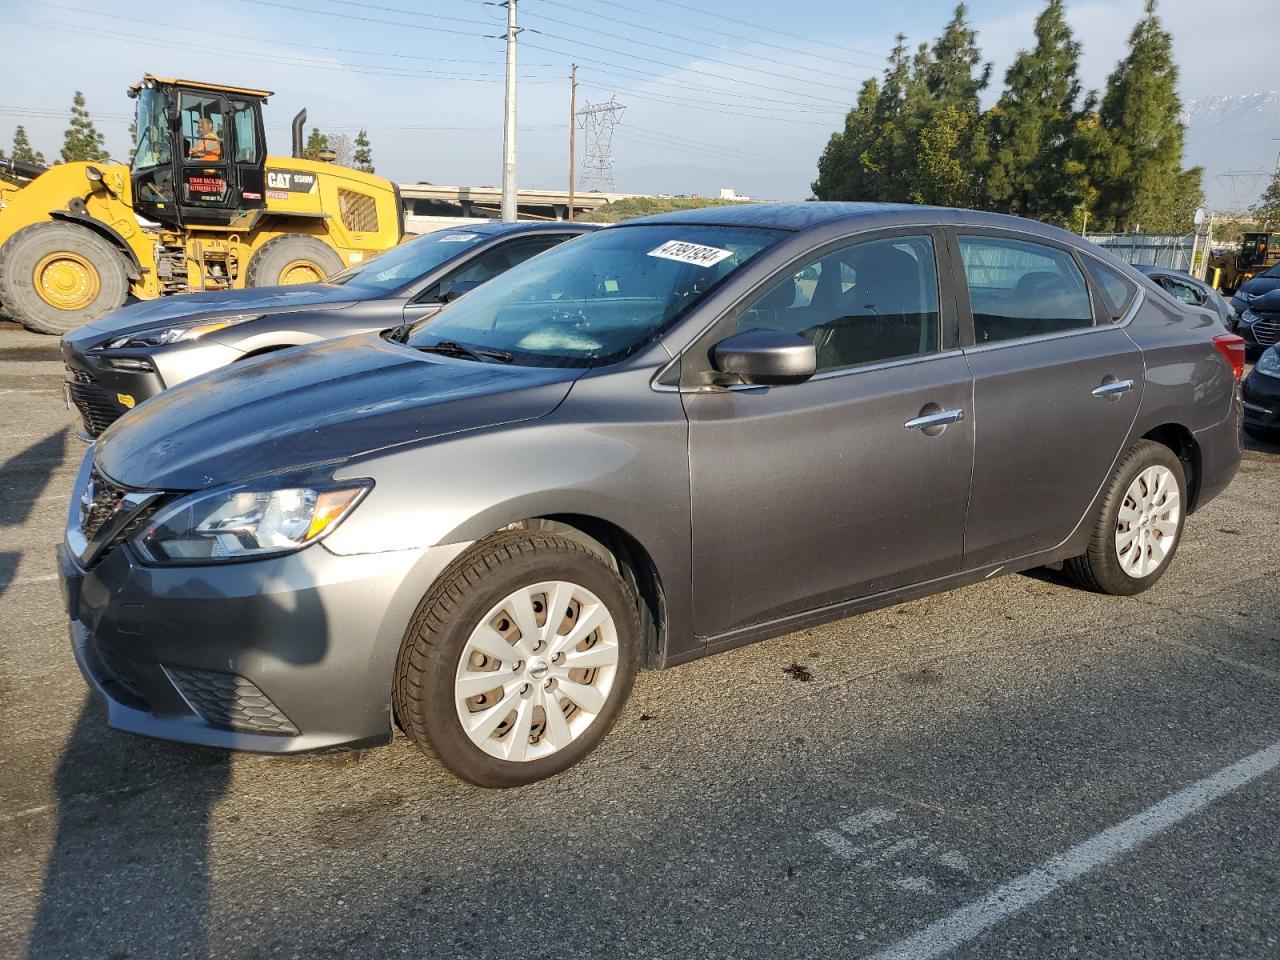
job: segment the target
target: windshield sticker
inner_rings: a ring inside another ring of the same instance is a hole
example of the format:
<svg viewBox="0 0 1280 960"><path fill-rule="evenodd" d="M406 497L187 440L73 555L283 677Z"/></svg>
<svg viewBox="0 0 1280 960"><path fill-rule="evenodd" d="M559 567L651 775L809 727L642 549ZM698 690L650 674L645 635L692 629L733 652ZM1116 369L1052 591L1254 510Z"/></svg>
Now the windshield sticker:
<svg viewBox="0 0 1280 960"><path fill-rule="evenodd" d="M470 242L479 239L479 235L458 233L448 234L439 238L437 242L445 243Z"/></svg>
<svg viewBox="0 0 1280 960"><path fill-rule="evenodd" d="M649 252L647 255L694 265L706 268L713 266L731 255L733 251L676 240L672 240Z"/></svg>

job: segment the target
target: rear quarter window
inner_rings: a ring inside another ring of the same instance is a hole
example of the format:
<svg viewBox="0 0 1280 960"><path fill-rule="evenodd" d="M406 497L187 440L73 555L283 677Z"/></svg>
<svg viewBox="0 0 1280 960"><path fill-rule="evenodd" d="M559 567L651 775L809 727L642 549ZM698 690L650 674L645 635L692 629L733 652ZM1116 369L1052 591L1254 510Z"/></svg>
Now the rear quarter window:
<svg viewBox="0 0 1280 960"><path fill-rule="evenodd" d="M1118 321L1126 312L1136 296L1138 287L1134 282L1113 268L1090 256L1082 256L1086 269L1095 285L1099 290L1112 322Z"/></svg>

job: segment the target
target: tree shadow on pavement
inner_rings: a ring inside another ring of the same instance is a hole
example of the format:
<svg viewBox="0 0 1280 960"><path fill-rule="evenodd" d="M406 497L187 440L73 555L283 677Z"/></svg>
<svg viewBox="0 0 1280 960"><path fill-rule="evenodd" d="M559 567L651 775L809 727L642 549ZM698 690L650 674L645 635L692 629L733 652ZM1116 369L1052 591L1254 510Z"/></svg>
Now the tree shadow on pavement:
<svg viewBox="0 0 1280 960"><path fill-rule="evenodd" d="M66 454L67 429L63 428L40 440L16 454L0 465L0 528L19 527L27 521L55 471L62 465ZM0 596L17 579L23 553L15 551L0 552Z"/></svg>

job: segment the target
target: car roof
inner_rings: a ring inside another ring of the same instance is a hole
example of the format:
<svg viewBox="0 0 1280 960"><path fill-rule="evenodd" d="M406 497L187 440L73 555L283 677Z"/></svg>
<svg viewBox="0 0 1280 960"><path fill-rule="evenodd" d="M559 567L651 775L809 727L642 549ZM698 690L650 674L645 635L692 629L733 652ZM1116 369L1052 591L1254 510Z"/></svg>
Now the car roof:
<svg viewBox="0 0 1280 960"><path fill-rule="evenodd" d="M635 225L664 224L738 226L799 231L826 224L843 221L868 228L891 227L896 225L947 224L1029 231L1081 243L1081 238L1055 227L1016 216L964 209L897 203L807 201L728 204L660 214L616 224L613 229Z"/></svg>
<svg viewBox="0 0 1280 960"><path fill-rule="evenodd" d="M575 231L588 232L600 229L602 225L567 221L518 221L509 223L497 220L493 220L480 224L463 224L433 232L461 232L490 236L498 236L509 233L526 232L530 233Z"/></svg>

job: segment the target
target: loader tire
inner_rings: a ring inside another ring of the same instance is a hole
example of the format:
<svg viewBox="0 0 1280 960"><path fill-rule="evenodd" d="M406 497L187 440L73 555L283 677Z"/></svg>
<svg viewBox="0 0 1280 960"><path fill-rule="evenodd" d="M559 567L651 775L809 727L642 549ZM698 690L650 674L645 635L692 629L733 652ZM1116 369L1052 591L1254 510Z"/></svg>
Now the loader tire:
<svg viewBox="0 0 1280 960"><path fill-rule="evenodd" d="M92 231L76 224L60 222L46 222L26 226L0 247L0 303L3 313L34 332L59 336L121 308L129 292L129 281L122 253L108 241Z"/></svg>
<svg viewBox="0 0 1280 960"><path fill-rule="evenodd" d="M250 261L246 275L245 287L263 287L318 282L344 268L344 264L341 257L331 248L317 238L309 236L281 236L265 243Z"/></svg>

